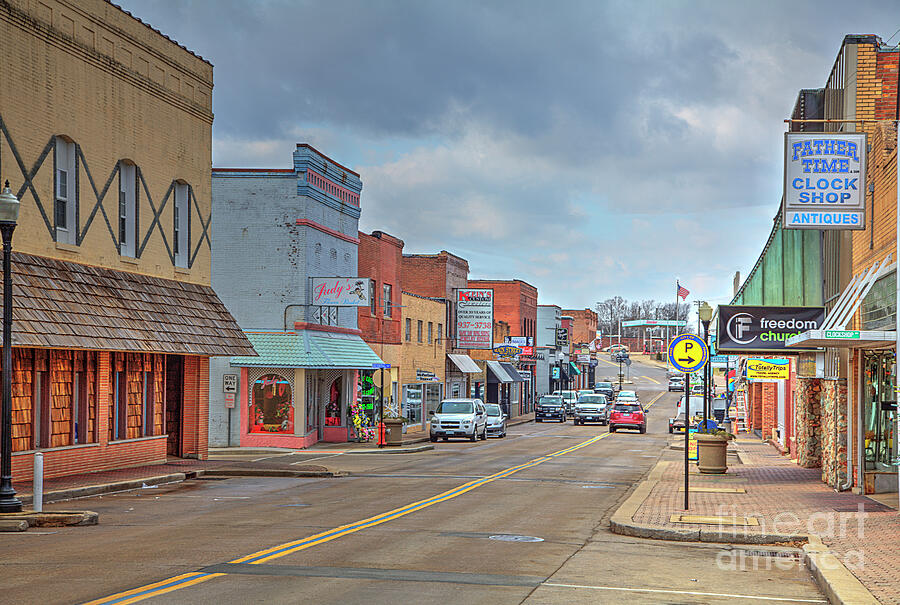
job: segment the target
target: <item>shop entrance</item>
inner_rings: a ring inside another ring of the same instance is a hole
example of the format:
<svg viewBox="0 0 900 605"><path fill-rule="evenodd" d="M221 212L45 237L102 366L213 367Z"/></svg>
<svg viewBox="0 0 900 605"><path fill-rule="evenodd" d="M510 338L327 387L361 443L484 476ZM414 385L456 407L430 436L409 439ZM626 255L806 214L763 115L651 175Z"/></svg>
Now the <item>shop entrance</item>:
<svg viewBox="0 0 900 605"><path fill-rule="evenodd" d="M167 455L179 457L182 455L182 437L183 401L184 369L184 357L176 355L166 355L165 408L165 427L167 435Z"/></svg>
<svg viewBox="0 0 900 605"><path fill-rule="evenodd" d="M866 353L864 359L864 376L865 384L863 398L863 427L865 466L868 491L882 492L896 490L898 446L896 437L897 403L894 388L895 381L893 373L894 353Z"/></svg>

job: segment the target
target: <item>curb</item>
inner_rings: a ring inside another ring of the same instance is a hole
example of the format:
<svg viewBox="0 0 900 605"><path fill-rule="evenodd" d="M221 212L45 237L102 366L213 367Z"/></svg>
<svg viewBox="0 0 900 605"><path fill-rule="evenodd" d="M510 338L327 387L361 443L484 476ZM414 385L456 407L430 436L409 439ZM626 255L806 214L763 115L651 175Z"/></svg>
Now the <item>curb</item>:
<svg viewBox="0 0 900 605"><path fill-rule="evenodd" d="M821 541L817 535L760 533L741 535L731 531L704 529L686 529L640 524L633 521L633 517L658 482L672 461L660 461L650 472L647 479L641 482L627 499L613 514L610 520L610 530L615 534L659 540L691 542L710 542L734 544L767 544L779 542L808 541L803 547L803 560L813 574L817 583L831 603L851 605L873 605L879 603L868 590Z"/></svg>
<svg viewBox="0 0 900 605"><path fill-rule="evenodd" d="M136 479L64 489L45 492L43 498L44 503L66 500L127 490L138 489L145 485L152 486L183 481L187 478L197 476L197 471L186 473L176 473ZM27 494L19 497L23 505L29 505L33 503L33 494Z"/></svg>
<svg viewBox="0 0 900 605"><path fill-rule="evenodd" d="M311 471L280 469L211 469L198 472L198 476L206 476L210 477L219 476L254 477L296 477L319 478L339 478L347 476L347 473L340 471Z"/></svg>
<svg viewBox="0 0 900 605"><path fill-rule="evenodd" d="M99 521L99 514L92 511L60 511L40 512L27 511L19 513L6 513L0 516L0 522L9 523L24 523L27 527L52 527L97 525Z"/></svg>
<svg viewBox="0 0 900 605"><path fill-rule="evenodd" d="M411 447L393 447L389 446L382 448L370 448L344 451L342 455L359 455L382 454L401 454L416 453L435 449L433 445L429 443L430 444Z"/></svg>
<svg viewBox="0 0 900 605"><path fill-rule="evenodd" d="M804 562L813 574L819 586L825 593L830 602L837 604L868 605L875 605L879 602L865 587L821 541L818 536L809 536L809 543L803 546Z"/></svg>

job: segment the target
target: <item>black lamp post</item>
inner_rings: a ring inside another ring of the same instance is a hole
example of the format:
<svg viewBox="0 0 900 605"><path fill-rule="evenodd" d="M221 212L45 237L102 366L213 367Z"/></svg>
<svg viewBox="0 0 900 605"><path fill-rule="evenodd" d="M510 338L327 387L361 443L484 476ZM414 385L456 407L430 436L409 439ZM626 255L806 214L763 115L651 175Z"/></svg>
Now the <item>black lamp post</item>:
<svg viewBox="0 0 900 605"><path fill-rule="evenodd" d="M712 307L707 302L702 302L698 310L698 316L703 325L704 331L704 341L708 347L709 342L708 337L708 331L713 311ZM709 370L711 363L710 359L703 369L703 425L705 429L708 414L709 402L708 376L711 374Z"/></svg>
<svg viewBox="0 0 900 605"><path fill-rule="evenodd" d="M12 486L11 465L11 453L12 449L11 436L12 407L11 400L11 352L12 306L11 263L12 238L19 212L19 202L10 189L8 180L0 196L0 235L2 235L3 255L3 317L2 350L2 409L2 435L0 435L0 513L22 512L22 502L15 497L16 493Z"/></svg>

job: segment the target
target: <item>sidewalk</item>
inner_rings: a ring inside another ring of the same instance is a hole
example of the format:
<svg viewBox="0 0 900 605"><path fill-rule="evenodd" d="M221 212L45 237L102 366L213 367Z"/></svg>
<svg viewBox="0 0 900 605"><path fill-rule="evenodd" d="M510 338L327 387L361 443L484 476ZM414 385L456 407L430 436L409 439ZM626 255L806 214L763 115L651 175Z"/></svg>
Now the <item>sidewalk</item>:
<svg viewBox="0 0 900 605"><path fill-rule="evenodd" d="M731 442L728 459L729 469L726 475L701 475L692 463L690 481L690 511L684 511L683 450L667 449L663 458L611 519L611 530L616 533L667 540L762 544L804 543L805 558L834 602L859 603L874 602L873 596L883 603L900 603L900 539L900 516L892 509L870 498L846 492L836 492L821 482L821 469L802 469L779 454L769 445L754 439L740 439Z"/></svg>
<svg viewBox="0 0 900 605"><path fill-rule="evenodd" d="M435 449L433 445L424 443L430 440L427 433L414 433L405 435L402 445L379 448L373 443L318 443L304 451L279 448L210 448L210 459L205 461L189 459L171 459L164 464L148 465L114 470L80 474L44 480L44 502L50 502L133 489L148 488L158 485L182 481L210 474L257 476L319 477L324 478L342 477L343 473L332 471L321 465L279 461L280 456L295 452L363 454L411 454ZM32 484L22 482L14 482L18 498L28 507L32 501ZM533 421L532 413L515 418L509 422L508 427ZM262 460L246 458L254 456L267 457Z"/></svg>

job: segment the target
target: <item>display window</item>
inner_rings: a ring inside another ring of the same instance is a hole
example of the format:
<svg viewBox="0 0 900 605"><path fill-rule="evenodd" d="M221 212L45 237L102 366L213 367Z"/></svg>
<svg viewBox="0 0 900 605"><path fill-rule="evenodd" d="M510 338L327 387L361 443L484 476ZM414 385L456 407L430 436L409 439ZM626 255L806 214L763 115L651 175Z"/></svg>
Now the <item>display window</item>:
<svg viewBox="0 0 900 605"><path fill-rule="evenodd" d="M294 434L294 415L291 382L284 377L274 373L269 373L260 377L253 382L248 416L250 433L271 433Z"/></svg>
<svg viewBox="0 0 900 605"><path fill-rule="evenodd" d="M325 426L339 426L343 425L341 412L342 404L342 378L337 378L331 384L328 391L328 401L326 405L325 416Z"/></svg>

